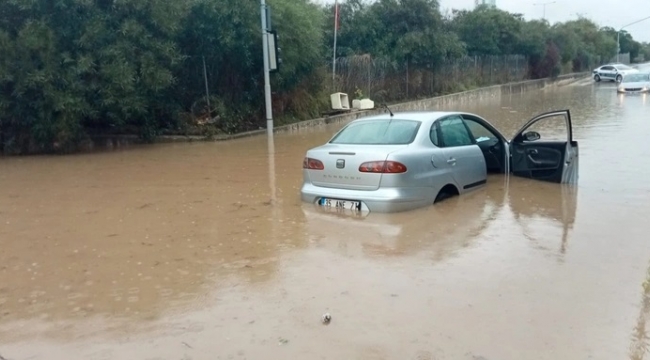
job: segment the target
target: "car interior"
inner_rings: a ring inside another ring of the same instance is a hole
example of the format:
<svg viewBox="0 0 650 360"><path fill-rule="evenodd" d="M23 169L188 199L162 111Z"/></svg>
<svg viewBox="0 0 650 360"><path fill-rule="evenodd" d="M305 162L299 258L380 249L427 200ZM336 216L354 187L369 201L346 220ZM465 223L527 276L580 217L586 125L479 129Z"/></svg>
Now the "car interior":
<svg viewBox="0 0 650 360"><path fill-rule="evenodd" d="M486 163L488 173L504 173L506 168L506 153L504 145L496 134L477 121L468 116L464 116L464 119L473 137L483 153Z"/></svg>

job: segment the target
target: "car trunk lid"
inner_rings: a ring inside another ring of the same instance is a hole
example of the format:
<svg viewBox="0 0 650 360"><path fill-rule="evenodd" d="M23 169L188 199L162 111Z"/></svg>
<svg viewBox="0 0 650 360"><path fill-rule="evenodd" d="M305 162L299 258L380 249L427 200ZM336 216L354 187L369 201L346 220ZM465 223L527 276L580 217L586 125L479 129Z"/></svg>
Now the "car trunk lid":
<svg viewBox="0 0 650 360"><path fill-rule="evenodd" d="M309 158L318 160L322 162L324 166L324 170L307 170L311 183L316 186L323 187L357 190L374 190L378 189L381 181L382 173L367 173L359 171L359 167L362 163L372 161L385 161L390 153L406 147L409 145L344 145L328 144L308 151L306 155Z"/></svg>

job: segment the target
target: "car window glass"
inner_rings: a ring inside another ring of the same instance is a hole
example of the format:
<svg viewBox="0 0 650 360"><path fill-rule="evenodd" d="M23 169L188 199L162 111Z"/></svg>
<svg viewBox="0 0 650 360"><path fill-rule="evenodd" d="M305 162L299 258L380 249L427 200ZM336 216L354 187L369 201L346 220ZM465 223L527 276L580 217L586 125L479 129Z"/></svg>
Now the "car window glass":
<svg viewBox="0 0 650 360"><path fill-rule="evenodd" d="M478 143L486 141L497 138L494 133L493 133L481 124L473 119L468 118L464 118L464 120L470 130L472 136L476 141Z"/></svg>
<svg viewBox="0 0 650 360"><path fill-rule="evenodd" d="M546 141L562 141L566 142L568 138L568 131L567 122L565 117L563 114L549 117L539 120L525 130L523 134L533 131L540 134L540 139L535 141L545 142Z"/></svg>
<svg viewBox="0 0 650 360"><path fill-rule="evenodd" d="M442 145L445 147L451 147L471 145L474 144L465 124L460 116L456 116L447 118L440 121L440 129L442 140Z"/></svg>
<svg viewBox="0 0 650 360"><path fill-rule="evenodd" d="M601 68L602 70L609 71L613 70L613 67L609 66L605 66Z"/></svg>
<svg viewBox="0 0 650 360"><path fill-rule="evenodd" d="M392 144L393 145L411 143L414 139L421 123L419 121L392 119L383 120L363 121L351 124L346 127L333 138L329 143L338 144L380 145Z"/></svg>
<svg viewBox="0 0 650 360"><path fill-rule="evenodd" d="M434 145L439 147L440 146L439 139L437 123L434 123L431 127L429 136L431 141Z"/></svg>
<svg viewBox="0 0 650 360"><path fill-rule="evenodd" d="M642 74L629 74L625 76L623 80L624 83L636 82L640 82L648 80L648 75Z"/></svg>

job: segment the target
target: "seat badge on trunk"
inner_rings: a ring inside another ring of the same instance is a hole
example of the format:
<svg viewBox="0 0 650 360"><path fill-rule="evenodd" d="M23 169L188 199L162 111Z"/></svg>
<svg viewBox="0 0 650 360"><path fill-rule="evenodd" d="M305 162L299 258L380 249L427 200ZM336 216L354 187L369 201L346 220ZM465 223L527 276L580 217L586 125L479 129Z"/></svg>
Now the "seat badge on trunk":
<svg viewBox="0 0 650 360"><path fill-rule="evenodd" d="M345 160L343 159L338 159L336 162L336 167L340 169L344 168L345 166Z"/></svg>

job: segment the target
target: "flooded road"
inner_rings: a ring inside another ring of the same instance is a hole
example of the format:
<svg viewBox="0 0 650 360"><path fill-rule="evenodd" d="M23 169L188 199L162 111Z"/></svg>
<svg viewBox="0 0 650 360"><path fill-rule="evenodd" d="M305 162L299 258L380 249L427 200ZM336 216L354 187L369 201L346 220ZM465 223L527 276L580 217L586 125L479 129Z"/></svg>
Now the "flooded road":
<svg viewBox="0 0 650 360"><path fill-rule="evenodd" d="M271 145L264 136L221 143L158 145L120 151L62 157L7 158L0 161L0 355L7 359L437 359L497 360L508 359L644 359L647 349L650 312L650 246L647 223L650 210L650 160L646 155L650 133L650 96L617 96L613 84L586 82L470 104L459 104L457 108L484 116L510 136L528 119L543 111L568 108L573 112L574 136L580 145L580 178L578 188L492 175L484 189L420 210L396 214L371 214L365 218L335 216L300 202L301 164L305 150L325 142L337 128L331 127L305 133L276 135ZM319 320L324 312L332 313L332 322L325 327Z"/></svg>

